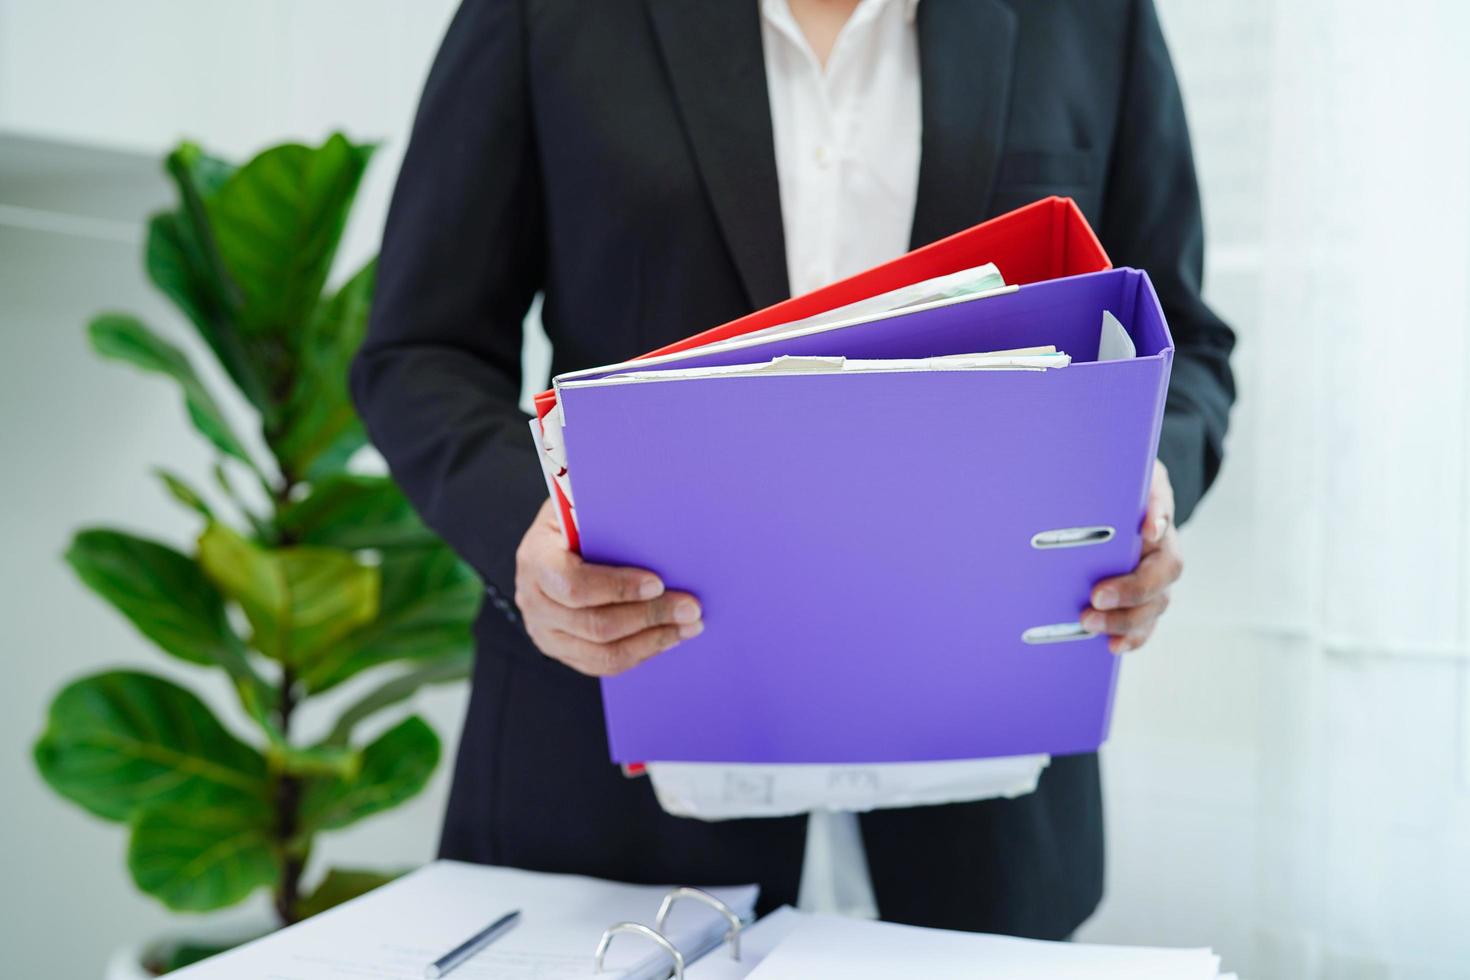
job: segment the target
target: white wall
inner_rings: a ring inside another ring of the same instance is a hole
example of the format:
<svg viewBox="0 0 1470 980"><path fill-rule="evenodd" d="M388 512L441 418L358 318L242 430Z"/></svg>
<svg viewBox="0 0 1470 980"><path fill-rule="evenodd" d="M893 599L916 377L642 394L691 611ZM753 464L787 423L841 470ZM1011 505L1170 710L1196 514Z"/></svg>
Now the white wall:
<svg viewBox="0 0 1470 980"><path fill-rule="evenodd" d="M1191 113L1208 225L1207 293L1241 334L1236 366L1241 389L1224 476L1184 536L1189 570L1155 645L1124 665L1114 738L1105 756L1110 848L1109 897L1083 937L1213 943L1250 978L1470 978L1470 418L1470 121L1469 6L1416 0L1391 7L1354 0L1243 0L1228 5L1159 0Z"/></svg>
<svg viewBox="0 0 1470 980"><path fill-rule="evenodd" d="M282 138L317 141L334 129L385 144L367 176L340 260L345 270L375 251L388 195L424 73L454 4L447 2L130 2L125 4L0 0L0 344L0 469L6 486L0 520L0 643L7 669L0 697L0 786L5 786L0 864L7 886L0 916L0 945L8 977L99 977L111 949L170 930L195 933L199 920L176 917L134 891L124 867L125 830L93 819L52 795L34 773L29 753L52 695L68 679L103 667L125 665L163 672L204 690L216 705L230 706L232 695L201 671L169 662L77 582L60 558L71 533L83 524L114 524L183 544L196 529L149 477L148 466L163 463L205 484L209 458L184 418L177 393L165 382L98 359L87 349L83 325L102 308L131 309L198 353L188 328L147 284L141 272L142 219L171 198L158 170L158 157L182 136L237 159ZM401 809L324 840L314 863L407 868L433 856L447 783L447 760L425 794ZM443 737L448 761L455 750L465 691L445 688L420 697L419 707ZM220 916L223 931L265 919L263 902Z"/></svg>
<svg viewBox="0 0 1470 980"><path fill-rule="evenodd" d="M185 343L190 339L165 302L148 288L140 270L138 215L169 198L152 159L46 146L39 151L0 137L6 179L0 201L0 355L0 459L5 460L5 506L0 511L0 644L6 663L0 718L0 784L5 787L0 863L7 885L0 926L7 976L95 977L113 946L182 925L133 890L123 865L126 830L94 819L56 798L36 776L28 754L52 695L68 679L103 667L128 666L162 672L204 691L243 735L251 728L232 708L234 697L209 674L163 657L78 582L60 557L72 532L83 524L113 524L184 546L199 528L164 495L147 469L161 463L206 486L210 456L186 421L172 385L92 356L84 339L84 323L102 307L133 310ZM400 810L323 841L316 867L335 861L357 866L408 867L432 857L448 771L445 764L424 796ZM421 698L421 708L454 752L464 690L442 689ZM58 197L86 205L87 215L62 217L39 206ZM17 181L13 164L21 154L46 167L44 178ZM264 905L256 903L243 918L259 919Z"/></svg>
<svg viewBox="0 0 1470 980"><path fill-rule="evenodd" d="M84 0L0 0L0 130L157 155L183 137L194 140L227 157L244 158L267 144L293 139L315 142L336 129L359 141L383 140L380 158L367 176L343 252L344 267L373 251L424 74L456 4L453 0L250 0L130 0L122 4Z"/></svg>

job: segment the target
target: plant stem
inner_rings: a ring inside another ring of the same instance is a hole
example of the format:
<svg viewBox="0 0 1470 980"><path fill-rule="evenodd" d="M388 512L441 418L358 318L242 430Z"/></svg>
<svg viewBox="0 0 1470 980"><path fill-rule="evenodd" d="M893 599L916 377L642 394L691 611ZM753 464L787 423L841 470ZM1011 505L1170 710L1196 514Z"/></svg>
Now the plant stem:
<svg viewBox="0 0 1470 980"><path fill-rule="evenodd" d="M275 788L276 819L275 824L276 842L283 859L280 879L275 892L275 910L282 926L289 925L296 921L296 911L300 896L300 881L305 862L295 845L294 839L298 829L302 786L299 778L283 772L278 778ZM286 666L282 672L278 710L278 723L283 737L289 738L292 715L296 706L295 679L292 669Z"/></svg>
<svg viewBox="0 0 1470 980"><path fill-rule="evenodd" d="M297 922L297 910L300 898L300 886L306 858L295 839L299 829L299 816L303 787L301 778L283 771L279 776L275 788L275 827L276 843L282 858L281 875L275 893L275 911L282 926ZM283 665L279 686L278 723L282 739L289 743L292 719L297 703L296 677L290 665ZM277 514L288 504L296 481L286 473L275 495L275 507ZM292 544L287 535L281 535L278 544L283 547Z"/></svg>
<svg viewBox="0 0 1470 980"><path fill-rule="evenodd" d="M295 487L299 482L289 474L285 474L282 482L274 494L272 502L274 506L275 516L278 518L282 511L290 505L291 497ZM293 542L285 540L286 536L283 532L281 544L285 545Z"/></svg>

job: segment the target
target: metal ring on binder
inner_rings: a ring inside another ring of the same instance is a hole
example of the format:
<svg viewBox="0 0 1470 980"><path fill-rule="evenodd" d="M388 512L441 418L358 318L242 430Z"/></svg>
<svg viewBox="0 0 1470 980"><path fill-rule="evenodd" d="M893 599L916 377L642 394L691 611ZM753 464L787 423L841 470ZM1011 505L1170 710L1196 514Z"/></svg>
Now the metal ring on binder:
<svg viewBox="0 0 1470 980"><path fill-rule="evenodd" d="M684 980L684 957L676 947L660 932L640 923L630 922L620 922L605 930L598 944L595 955L595 973L602 973L606 952L614 935L621 932L628 932L643 936L660 945L672 958L674 965L673 980Z"/></svg>
<svg viewBox="0 0 1470 980"><path fill-rule="evenodd" d="M1035 645L1089 639L1099 635L1089 631L1078 622L1068 622L1031 627L1023 632L1021 638L1024 643Z"/></svg>
<svg viewBox="0 0 1470 980"><path fill-rule="evenodd" d="M741 919L728 905L715 896L701 889L685 886L673 888L664 898L655 919L657 929L662 931L674 904L679 898L691 898L709 906L726 918L730 925L730 930L726 933L725 940L731 947L732 958L737 961L740 959L740 936L743 926Z"/></svg>
<svg viewBox="0 0 1470 980"><path fill-rule="evenodd" d="M1038 549L1068 548L1106 543L1114 538L1116 533L1115 528L1108 526L1080 526L1082 527L1062 528L1038 532L1030 538L1032 547Z"/></svg>

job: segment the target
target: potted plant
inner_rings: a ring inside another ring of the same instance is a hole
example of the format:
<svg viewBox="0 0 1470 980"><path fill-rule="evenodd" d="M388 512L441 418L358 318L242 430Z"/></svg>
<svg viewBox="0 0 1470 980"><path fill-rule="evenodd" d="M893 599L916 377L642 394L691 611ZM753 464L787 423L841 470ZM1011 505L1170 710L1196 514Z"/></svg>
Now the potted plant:
<svg viewBox="0 0 1470 980"><path fill-rule="evenodd" d="M83 581L164 653L191 666L227 674L250 734L243 736L187 688L152 673L120 668L77 679L57 695L33 754L42 777L57 793L102 819L128 825L127 866L137 887L173 910L202 913L234 905L260 889L270 889L278 923L290 924L384 882L384 872L334 869L306 879L314 838L398 805L422 790L440 758L440 740L420 717L368 724L426 684L462 680L472 656L470 626L483 592L473 573L422 525L390 478L348 471L348 461L366 440L347 393L346 369L363 336L374 276L371 262L334 290L324 289L336 248L372 149L335 134L320 146L276 145L238 168L184 143L165 159L179 204L149 219L145 265L151 281L181 310L260 422L260 450L242 439L184 352L131 315L105 312L89 325L91 343L100 354L170 378L181 387L188 418L217 454L209 495L168 470L156 471L163 489L198 518L199 535L183 549L123 530L88 527L74 536L65 558ZM140 976L155 975L217 950L219 942L193 942L149 951ZM350 694L334 719L307 718L316 699L351 680Z"/></svg>

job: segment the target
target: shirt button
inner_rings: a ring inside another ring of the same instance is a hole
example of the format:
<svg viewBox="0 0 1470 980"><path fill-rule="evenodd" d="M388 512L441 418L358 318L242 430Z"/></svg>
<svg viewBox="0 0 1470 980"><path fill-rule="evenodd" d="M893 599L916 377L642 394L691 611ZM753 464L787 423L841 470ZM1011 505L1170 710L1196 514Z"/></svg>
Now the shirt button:
<svg viewBox="0 0 1470 980"><path fill-rule="evenodd" d="M814 157L817 166L821 169L825 170L830 167L832 154L829 148L825 145L818 145L815 150Z"/></svg>

